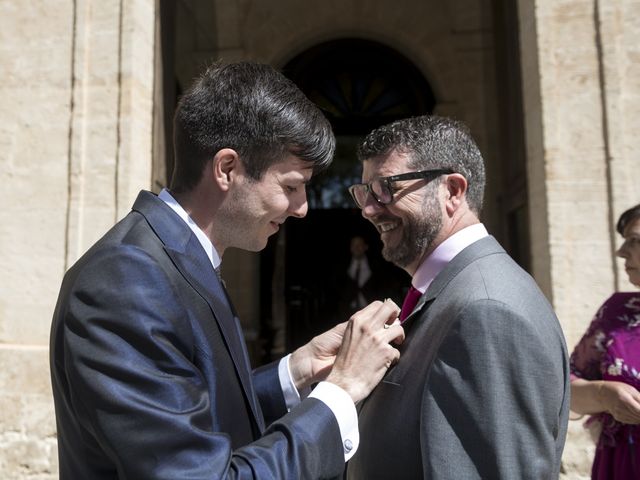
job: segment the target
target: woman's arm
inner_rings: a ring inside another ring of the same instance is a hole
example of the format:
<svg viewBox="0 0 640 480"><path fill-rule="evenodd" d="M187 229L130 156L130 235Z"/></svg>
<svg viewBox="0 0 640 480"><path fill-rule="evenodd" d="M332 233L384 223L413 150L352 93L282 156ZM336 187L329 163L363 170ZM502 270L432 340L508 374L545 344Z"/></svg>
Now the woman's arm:
<svg viewBox="0 0 640 480"><path fill-rule="evenodd" d="M604 412L610 413L618 422L629 424L640 424L640 392L630 385L622 382L599 380L587 380L574 377L571 382L571 410L580 414L594 414Z"/></svg>

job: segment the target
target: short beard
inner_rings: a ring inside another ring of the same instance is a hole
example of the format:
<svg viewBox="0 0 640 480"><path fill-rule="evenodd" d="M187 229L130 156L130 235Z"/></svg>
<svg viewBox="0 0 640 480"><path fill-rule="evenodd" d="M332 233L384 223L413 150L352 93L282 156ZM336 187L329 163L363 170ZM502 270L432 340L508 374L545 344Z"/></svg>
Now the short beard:
<svg viewBox="0 0 640 480"><path fill-rule="evenodd" d="M401 268L405 268L419 259L432 244L442 227L442 217L440 201L436 191L425 194L425 199L422 205L422 214L418 217L413 217L403 224L403 236L399 246L393 247L383 246L382 254L385 259Z"/></svg>

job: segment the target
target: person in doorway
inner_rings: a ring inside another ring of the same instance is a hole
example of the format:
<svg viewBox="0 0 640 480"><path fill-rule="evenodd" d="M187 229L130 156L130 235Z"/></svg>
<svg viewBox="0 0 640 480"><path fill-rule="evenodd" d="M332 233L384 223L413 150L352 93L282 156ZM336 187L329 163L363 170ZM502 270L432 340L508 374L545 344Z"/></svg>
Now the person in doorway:
<svg viewBox="0 0 640 480"><path fill-rule="evenodd" d="M406 290L405 273L381 258L379 254L372 253L368 242L362 234L355 234L349 238L349 256L346 262L338 261L338 271L332 275L335 280L329 287L329 291L335 291L329 298L337 298L337 318L347 318L353 313L374 301L384 298L388 298L400 304Z"/></svg>
<svg viewBox="0 0 640 480"><path fill-rule="evenodd" d="M226 248L234 247L257 252L288 217L305 217L307 206L305 186L313 174L330 163L336 142L326 119L293 83L269 66L248 62L214 65L201 76L179 102L174 121L175 169L170 187L158 195L141 191L131 211L66 272L53 317L50 341L50 365L57 424L60 479L193 479L340 478L346 461L358 448L358 434L355 404L366 396L400 354L388 342L403 340L403 328L393 321L400 310L391 302L375 302L281 360L252 372L238 319L224 287L216 273Z"/></svg>
<svg viewBox="0 0 640 480"><path fill-rule="evenodd" d="M363 163L362 183L349 188L362 213L378 229L383 245L383 257L406 270L412 278L412 285L403 305L401 317L407 338L400 348L401 360L359 407L361 448L347 466L348 479L549 479L558 477L567 428L569 408L569 361L564 336L554 311L532 278L513 261L479 221L485 182L484 163L478 147L463 123L437 116L422 116L400 120L375 130L364 139L358 154Z"/></svg>
<svg viewBox="0 0 640 480"><path fill-rule="evenodd" d="M347 294L347 300L349 308L355 311L359 310L378 298L378 293L375 287L375 278L368 258L367 253L369 247L366 241L362 236L356 235L350 239L350 248L351 258L349 266L346 272L348 282L346 290Z"/></svg>
<svg viewBox="0 0 640 480"><path fill-rule="evenodd" d="M371 260L368 254L369 246L363 235L356 234L349 238L349 257L345 258L346 262L339 261L335 273L333 274L334 280L329 288L335 291L333 296L337 299L337 315L341 318L359 310L373 301L380 299L382 295L380 266Z"/></svg>
<svg viewBox="0 0 640 480"><path fill-rule="evenodd" d="M597 446L592 467L592 480L630 480L640 478L640 291L613 293L599 309L585 333L574 349L571 356L571 409L577 413L591 415L585 425L596 434ZM618 219L616 230L625 240L616 253L622 258L630 283L640 288L640 204L625 211Z"/></svg>

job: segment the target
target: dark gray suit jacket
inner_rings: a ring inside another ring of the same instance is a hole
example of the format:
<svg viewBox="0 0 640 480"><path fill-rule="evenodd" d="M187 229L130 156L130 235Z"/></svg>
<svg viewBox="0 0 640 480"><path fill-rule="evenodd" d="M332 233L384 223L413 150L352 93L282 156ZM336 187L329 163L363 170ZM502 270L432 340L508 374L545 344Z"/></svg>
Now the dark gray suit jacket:
<svg viewBox="0 0 640 480"><path fill-rule="evenodd" d="M569 402L569 378L567 349L561 327L549 304L531 277L510 258L492 236L472 244L459 253L435 279L405 322L406 340L402 346L400 361L360 406L360 448L348 465L347 478L362 480L389 479L433 479L466 480L475 479L536 480L557 478L567 429Z"/></svg>
<svg viewBox="0 0 640 480"><path fill-rule="evenodd" d="M288 415L278 380L276 363L252 373L237 318L208 258L192 231L167 205L150 192L141 192L130 214L107 233L66 273L53 319L50 344L51 375L55 403L61 480L94 479L272 479L330 478L339 476L345 466L338 423L328 407L316 399L306 399ZM265 431L265 424L275 420Z"/></svg>

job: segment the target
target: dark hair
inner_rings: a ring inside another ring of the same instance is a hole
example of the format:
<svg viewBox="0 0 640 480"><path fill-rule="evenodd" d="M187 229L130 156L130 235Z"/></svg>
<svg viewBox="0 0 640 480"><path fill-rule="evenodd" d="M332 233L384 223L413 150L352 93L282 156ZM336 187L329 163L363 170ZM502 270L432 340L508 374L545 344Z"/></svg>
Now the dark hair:
<svg viewBox="0 0 640 480"><path fill-rule="evenodd" d="M627 225L631 223L640 218L640 203L630 208L621 214L618 220L616 227L617 232L621 235L624 235L624 231Z"/></svg>
<svg viewBox="0 0 640 480"><path fill-rule="evenodd" d="M358 157L360 161L370 160L376 157L385 157L395 151L408 155L409 167L419 169L448 168L463 175L468 182L467 201L472 211L479 215L482 209L485 181L485 171L483 158L467 127L460 122L448 118L431 115L426 115L399 120L378 128L371 132L358 148Z"/></svg>
<svg viewBox="0 0 640 480"><path fill-rule="evenodd" d="M207 69L180 100L174 118L174 134L175 166L171 186L173 191L187 191L193 188L201 179L205 165L222 148L232 148L238 153L250 177L258 181L267 169L288 153L313 164L314 171L320 171L331 163L335 147L335 138L329 123L320 110L300 90L296 85L270 66L251 62L241 62L224 65L218 62Z"/></svg>

